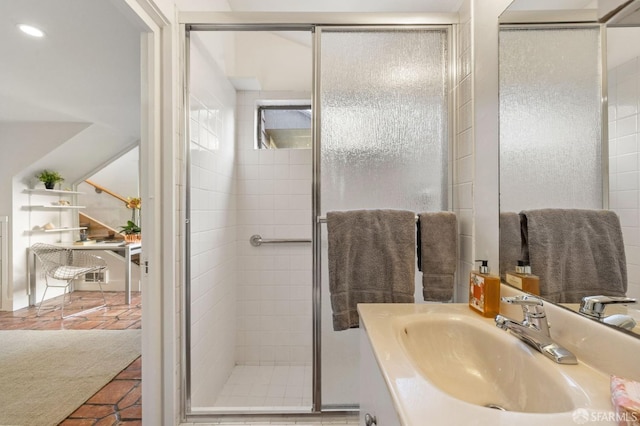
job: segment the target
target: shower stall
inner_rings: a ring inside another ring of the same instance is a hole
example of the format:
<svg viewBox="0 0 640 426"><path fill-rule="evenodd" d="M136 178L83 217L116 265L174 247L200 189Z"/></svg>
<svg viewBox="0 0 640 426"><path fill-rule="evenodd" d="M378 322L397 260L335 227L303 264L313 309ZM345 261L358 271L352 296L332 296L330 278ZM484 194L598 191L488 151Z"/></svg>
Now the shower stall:
<svg viewBox="0 0 640 426"><path fill-rule="evenodd" d="M328 284L326 213L333 210L374 209L404 209L418 212L449 210L451 101L452 26L351 26L186 25L186 159L184 361L186 415L299 413L358 409L359 353L357 330L332 331ZM422 300L421 286L416 283L416 301Z"/></svg>

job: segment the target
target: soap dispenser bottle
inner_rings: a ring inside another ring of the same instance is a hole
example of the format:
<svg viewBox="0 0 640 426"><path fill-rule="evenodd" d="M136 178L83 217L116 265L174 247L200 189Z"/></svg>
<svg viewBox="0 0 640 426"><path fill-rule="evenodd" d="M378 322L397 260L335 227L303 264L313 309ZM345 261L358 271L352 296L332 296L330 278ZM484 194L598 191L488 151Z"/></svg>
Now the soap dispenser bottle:
<svg viewBox="0 0 640 426"><path fill-rule="evenodd" d="M535 295L540 295L540 285L538 276L532 274L530 265L526 261L519 260L515 268L515 272L513 271L507 272L505 279L507 283L528 293Z"/></svg>
<svg viewBox="0 0 640 426"><path fill-rule="evenodd" d="M482 263L478 270L475 270L470 273L469 292L469 304L470 308L485 317L494 317L499 313L500 299L500 277L489 274L488 260L475 260Z"/></svg>

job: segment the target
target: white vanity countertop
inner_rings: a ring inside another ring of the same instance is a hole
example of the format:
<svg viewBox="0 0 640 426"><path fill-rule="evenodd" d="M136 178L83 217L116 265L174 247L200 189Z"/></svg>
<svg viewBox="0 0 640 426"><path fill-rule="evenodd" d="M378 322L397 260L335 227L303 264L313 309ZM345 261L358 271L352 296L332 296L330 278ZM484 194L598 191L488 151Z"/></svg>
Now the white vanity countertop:
<svg viewBox="0 0 640 426"><path fill-rule="evenodd" d="M542 423L546 426L575 424L574 412L554 413L531 413L500 411L465 402L446 394L431 383L415 368L402 349L396 330L393 326L394 317L433 312L449 312L453 310L463 315L472 314L475 319L486 322L488 327L496 327L493 318L483 318L470 310L467 304L362 304L357 307L360 314L361 326L365 328L379 366L390 394L397 413L403 425L409 426L462 424L467 425L525 425L538 426ZM602 361L602 357L620 352L627 352L627 358L634 358L632 364L637 364L637 354L640 349L640 339L635 342L635 348L630 347L628 351L616 338L625 335L608 331L608 334L621 335L612 337L617 343L607 342L618 346L614 349L610 345L608 353L598 354L585 358L581 368L585 371L591 371L599 375L599 383L608 382L609 369L595 370L590 366ZM593 405L587 408L596 412L607 412L613 410L609 398L610 394L607 386L599 386L593 392ZM640 371L626 371L627 362L619 362L616 374L623 372L630 373L624 377L636 380L640 379ZM576 315L569 312L563 315L561 308L551 307L556 309L549 317L571 326L573 319L565 321L564 315ZM570 350L582 350L579 337L575 337L567 344L562 340L558 340ZM599 337L602 330L598 330L594 333L585 333L587 341ZM522 317L512 313L508 308L504 313L519 321ZM559 325L556 330L560 336L568 336L567 332ZM577 328L582 331L593 326L588 324ZM554 363L536 352L545 362ZM581 362L582 352L575 352ZM596 424L617 424L605 421ZM607 328L595 322L596 327ZM583 365L587 361L592 365ZM626 342L633 346L634 342ZM633 350L633 356L628 355ZM557 338L553 332L552 337Z"/></svg>

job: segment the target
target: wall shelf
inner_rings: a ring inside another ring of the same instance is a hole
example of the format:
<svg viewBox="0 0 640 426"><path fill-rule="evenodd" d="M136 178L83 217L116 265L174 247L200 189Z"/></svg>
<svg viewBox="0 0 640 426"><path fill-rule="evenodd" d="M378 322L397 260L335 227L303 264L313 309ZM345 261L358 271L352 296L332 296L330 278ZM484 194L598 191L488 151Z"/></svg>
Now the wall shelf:
<svg viewBox="0 0 640 426"><path fill-rule="evenodd" d="M84 192L61 190L52 190L41 188L37 188L35 189L26 189L25 192L30 193L42 194L55 195L63 195L67 194L69 195L80 194L84 194Z"/></svg>
<svg viewBox="0 0 640 426"><path fill-rule="evenodd" d="M56 211L56 215L57 219L52 218L49 213L49 217L41 222L50 221L61 226L63 211L83 209L86 207L82 206L67 204L63 204L69 201L61 201L79 194L84 194L84 192L65 190L48 189L44 188L30 188L23 191L29 195L29 204L22 207L25 209L31 210ZM26 232L30 234L59 233L87 230L87 227L64 227L62 226L51 229L45 229L36 226ZM58 198L60 202L48 204L43 204L43 199L39 196L53 196ZM38 200L38 204L31 204L32 196L36 196ZM29 222L32 223L31 215Z"/></svg>
<svg viewBox="0 0 640 426"><path fill-rule="evenodd" d="M30 205L26 207L32 208L53 209L81 209L85 208L85 206L65 205Z"/></svg>
<svg viewBox="0 0 640 426"><path fill-rule="evenodd" d="M88 228L86 227L76 227L72 228L71 227L67 228L63 228L45 229L34 229L29 231L32 233L52 233L61 232L76 231L85 230Z"/></svg>

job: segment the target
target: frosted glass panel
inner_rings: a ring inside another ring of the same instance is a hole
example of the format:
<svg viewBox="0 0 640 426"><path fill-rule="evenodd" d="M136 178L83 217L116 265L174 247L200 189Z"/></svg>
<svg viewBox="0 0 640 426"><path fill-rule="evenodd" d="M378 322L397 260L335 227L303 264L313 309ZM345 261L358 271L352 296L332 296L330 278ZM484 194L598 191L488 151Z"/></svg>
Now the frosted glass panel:
<svg viewBox="0 0 640 426"><path fill-rule="evenodd" d="M446 87L447 63L446 33L442 31L422 31L345 32L322 32L321 108L322 198L322 210L366 208L402 208L418 210L432 209L437 210L446 209L447 120Z"/></svg>
<svg viewBox="0 0 640 426"><path fill-rule="evenodd" d="M603 179L602 175L601 74L600 29L583 27L568 29L500 29L500 195L501 211L517 211L536 208L602 208Z"/></svg>
<svg viewBox="0 0 640 426"><path fill-rule="evenodd" d="M448 115L447 82L448 68L447 31L422 29L395 31L353 31L325 30L321 32L320 85L321 214L334 210L394 208L416 211L438 211L447 209ZM326 227L323 227L322 340L322 401L324 407L358 404L358 366L359 354L357 329L333 332L327 277Z"/></svg>

